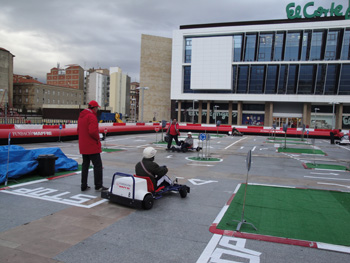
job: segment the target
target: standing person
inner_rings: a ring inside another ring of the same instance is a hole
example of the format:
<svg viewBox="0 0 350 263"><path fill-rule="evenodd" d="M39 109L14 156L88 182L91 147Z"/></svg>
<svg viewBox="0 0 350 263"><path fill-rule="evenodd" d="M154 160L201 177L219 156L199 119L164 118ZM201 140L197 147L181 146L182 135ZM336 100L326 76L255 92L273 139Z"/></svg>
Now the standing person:
<svg viewBox="0 0 350 263"><path fill-rule="evenodd" d="M167 150L171 150L170 149L172 142L173 138L174 139L176 143L176 145L179 145L178 138L179 133L180 135L179 129L179 125L176 120L177 119L173 119L172 123L170 124L168 128L167 133L169 136L170 137L168 141Z"/></svg>
<svg viewBox="0 0 350 263"><path fill-rule="evenodd" d="M88 103L88 108L82 111L79 116L77 129L79 138L79 150L82 155L83 160L82 164L81 181L81 191L84 191L90 189L87 183L88 179L88 172L91 160L93 165L95 190L100 191L106 190L109 188L104 187L103 183L102 162L100 154L102 152L98 125L97 112L100 107L96 101L93 100Z"/></svg>

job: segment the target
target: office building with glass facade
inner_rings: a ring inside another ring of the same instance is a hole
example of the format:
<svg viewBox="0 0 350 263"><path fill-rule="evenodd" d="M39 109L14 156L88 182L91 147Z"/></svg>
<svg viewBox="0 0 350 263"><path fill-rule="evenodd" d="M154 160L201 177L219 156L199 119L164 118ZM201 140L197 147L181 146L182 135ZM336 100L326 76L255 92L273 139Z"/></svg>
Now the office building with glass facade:
<svg viewBox="0 0 350 263"><path fill-rule="evenodd" d="M342 17L321 17L323 18L259 21L180 26L180 30L173 31L171 98L174 106L173 115L182 122L215 123L220 120L222 124L237 125L257 125L281 127L285 122L291 127L301 127L305 124L311 128L334 128L350 129L350 22Z"/></svg>

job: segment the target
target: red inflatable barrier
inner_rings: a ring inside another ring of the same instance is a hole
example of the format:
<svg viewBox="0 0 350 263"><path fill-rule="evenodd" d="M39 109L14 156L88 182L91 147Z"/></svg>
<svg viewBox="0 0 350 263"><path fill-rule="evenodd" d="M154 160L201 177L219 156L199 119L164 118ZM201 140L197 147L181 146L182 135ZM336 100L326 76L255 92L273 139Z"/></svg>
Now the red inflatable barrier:
<svg viewBox="0 0 350 263"><path fill-rule="evenodd" d="M14 124L0 124L0 129L14 129L15 128Z"/></svg>

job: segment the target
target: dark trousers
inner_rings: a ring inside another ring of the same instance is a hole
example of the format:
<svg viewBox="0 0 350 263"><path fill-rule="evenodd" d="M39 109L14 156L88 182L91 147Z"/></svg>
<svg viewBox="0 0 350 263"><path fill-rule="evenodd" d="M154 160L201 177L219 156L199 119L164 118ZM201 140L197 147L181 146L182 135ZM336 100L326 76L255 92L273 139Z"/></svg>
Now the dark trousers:
<svg viewBox="0 0 350 263"><path fill-rule="evenodd" d="M191 146L190 144L186 143L183 141L181 141L181 149L188 148Z"/></svg>
<svg viewBox="0 0 350 263"><path fill-rule="evenodd" d="M178 145L179 145L178 139L178 135L173 135L169 134L169 139L168 143L167 148L170 149L172 142L173 138L175 141L177 146Z"/></svg>
<svg viewBox="0 0 350 263"><path fill-rule="evenodd" d="M87 186L88 178L88 173L90 164L90 160L92 162L94 171L94 180L95 188L99 188L102 187L103 183L102 172L102 162L101 158L100 153L96 153L98 154L85 155L85 154L82 155L83 159L82 167L81 180L81 187L85 187Z"/></svg>

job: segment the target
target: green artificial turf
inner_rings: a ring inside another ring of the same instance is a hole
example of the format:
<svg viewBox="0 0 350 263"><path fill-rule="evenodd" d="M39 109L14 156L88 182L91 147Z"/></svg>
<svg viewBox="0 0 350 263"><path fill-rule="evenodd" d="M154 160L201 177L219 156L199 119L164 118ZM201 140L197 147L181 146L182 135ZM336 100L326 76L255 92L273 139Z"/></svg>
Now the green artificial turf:
<svg viewBox="0 0 350 263"><path fill-rule="evenodd" d="M307 154L315 154L324 155L326 154L322 151L317 149L312 149L294 148L289 148L279 147L278 150L278 152L292 153Z"/></svg>
<svg viewBox="0 0 350 263"><path fill-rule="evenodd" d="M257 229L257 232L249 224L241 224L240 232L252 233L256 234L310 241L320 242L348 246L350 245L350 193L321 190L288 188L264 186L252 185L248 185L247 189L244 218L248 223L252 223ZM217 227L218 229L227 230L236 230L238 223L231 220L241 220L245 186L246 185L242 185L237 193Z"/></svg>
<svg viewBox="0 0 350 263"><path fill-rule="evenodd" d="M312 163L305 163L306 167L310 169L322 169L337 170L346 171L350 169L345 166L341 165L322 164Z"/></svg>
<svg viewBox="0 0 350 263"><path fill-rule="evenodd" d="M280 137L275 137L277 138L271 137L269 137L268 140L282 141L286 140L287 141L306 141L306 139L296 138L285 138L287 139Z"/></svg>
<svg viewBox="0 0 350 263"><path fill-rule="evenodd" d="M217 162L222 160L218 158L209 158L193 157L189 157L188 159L195 161L212 161Z"/></svg>
<svg viewBox="0 0 350 263"><path fill-rule="evenodd" d="M121 149L114 149L102 148L103 153L104 152L111 153L111 152L124 151Z"/></svg>

